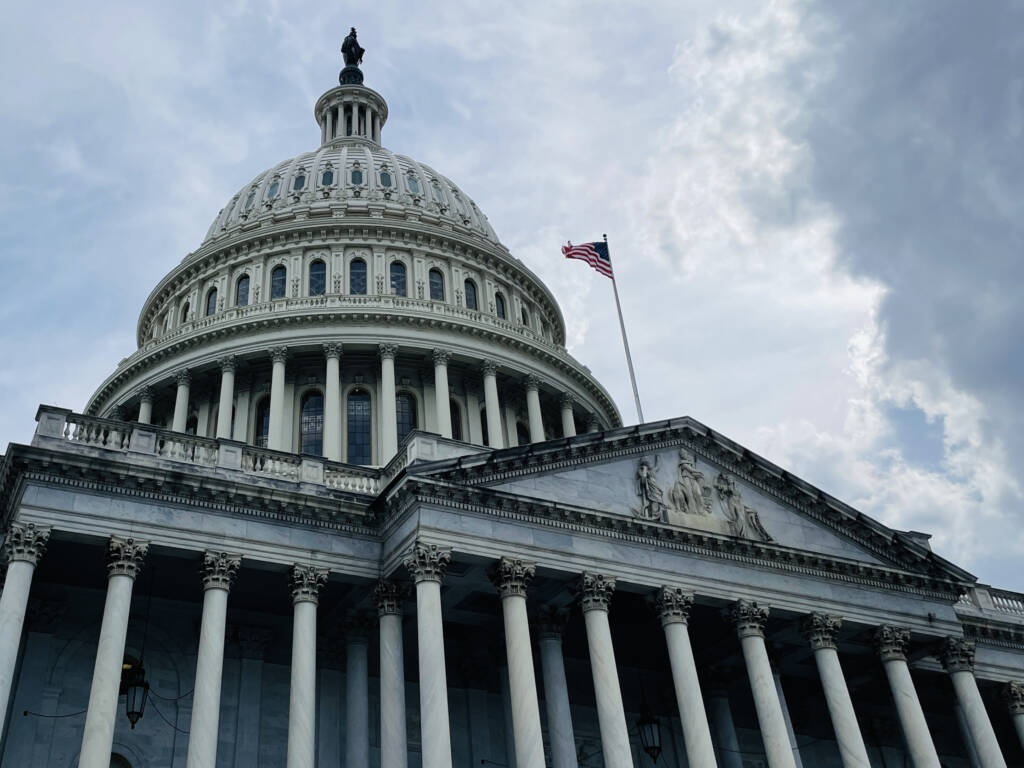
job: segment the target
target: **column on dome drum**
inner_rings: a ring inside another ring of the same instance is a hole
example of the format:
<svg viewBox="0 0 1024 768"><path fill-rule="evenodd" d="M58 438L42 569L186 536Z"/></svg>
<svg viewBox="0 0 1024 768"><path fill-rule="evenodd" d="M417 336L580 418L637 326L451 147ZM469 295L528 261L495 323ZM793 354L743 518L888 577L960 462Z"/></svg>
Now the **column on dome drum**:
<svg viewBox="0 0 1024 768"><path fill-rule="evenodd" d="M112 535L108 545L108 584L95 661L83 738L78 764L79 768L109 768L133 588L136 576L148 551L149 543Z"/></svg>
<svg viewBox="0 0 1024 768"><path fill-rule="evenodd" d="M150 386L143 386L139 391L138 397L139 401L138 422L141 424L150 424L152 419L152 405L153 395Z"/></svg>
<svg viewBox="0 0 1024 768"><path fill-rule="evenodd" d="M483 360L482 367L487 425L487 438L489 447L500 449L505 447L502 431L501 413L497 385L497 366L492 360Z"/></svg>
<svg viewBox="0 0 1024 768"><path fill-rule="evenodd" d="M216 429L216 439L230 439L232 435L232 424L234 393L234 386L236 365L234 355L229 355L218 361L221 371L221 381Z"/></svg>
<svg viewBox="0 0 1024 768"><path fill-rule="evenodd" d="M343 348L341 343L331 343L322 346L326 361L324 408L324 423L323 454L328 460L337 461L342 461L342 433L340 371L340 360Z"/></svg>
<svg viewBox="0 0 1024 768"><path fill-rule="evenodd" d="M545 438L539 395L540 379L532 374L527 377L526 384L526 399L530 437L531 443L543 442Z"/></svg>
<svg viewBox="0 0 1024 768"><path fill-rule="evenodd" d="M175 403L172 420L172 430L181 433L185 433L188 418L190 386L191 382L191 374L189 370L185 369L177 373L175 378L177 386Z"/></svg>
<svg viewBox="0 0 1024 768"><path fill-rule="evenodd" d="M14 522L10 526L3 543L3 554L7 565L0 602L0 733L4 729L8 709L31 586L36 567L46 549L51 533L50 527Z"/></svg>
<svg viewBox="0 0 1024 768"><path fill-rule="evenodd" d="M397 351L397 346L392 344L379 344L378 351L381 363L381 453L378 464L385 465L397 454L397 421L396 398L395 363Z"/></svg>
<svg viewBox="0 0 1024 768"><path fill-rule="evenodd" d="M288 352L287 347L276 347L269 350L273 367L271 381L269 422L268 433L268 449L284 451L291 447L286 445L284 424L285 414L285 383L286 363Z"/></svg>
<svg viewBox="0 0 1024 768"><path fill-rule="evenodd" d="M572 437L576 435L575 419L573 410L575 401L572 395L568 393L563 393L559 399L560 406L562 429L563 437Z"/></svg>
<svg viewBox="0 0 1024 768"><path fill-rule="evenodd" d="M451 412L449 402L448 365L450 358L450 352L435 347L433 353L435 388L435 406L438 432L445 438L452 438Z"/></svg>

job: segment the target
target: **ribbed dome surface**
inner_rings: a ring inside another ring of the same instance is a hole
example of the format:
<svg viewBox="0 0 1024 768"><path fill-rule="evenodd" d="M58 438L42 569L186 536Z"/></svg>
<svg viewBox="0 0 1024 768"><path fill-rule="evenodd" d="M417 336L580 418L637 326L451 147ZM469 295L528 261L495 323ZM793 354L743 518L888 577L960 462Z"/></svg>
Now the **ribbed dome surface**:
<svg viewBox="0 0 1024 768"><path fill-rule="evenodd" d="M220 238L249 228L266 219L277 221L323 215L342 216L348 215L417 220L481 237L492 243L499 243L496 234L474 201L451 181L431 168L408 157L394 154L370 142L347 138L325 145L315 152L306 153L285 161L260 174L236 193L219 213L206 234L204 245Z"/></svg>

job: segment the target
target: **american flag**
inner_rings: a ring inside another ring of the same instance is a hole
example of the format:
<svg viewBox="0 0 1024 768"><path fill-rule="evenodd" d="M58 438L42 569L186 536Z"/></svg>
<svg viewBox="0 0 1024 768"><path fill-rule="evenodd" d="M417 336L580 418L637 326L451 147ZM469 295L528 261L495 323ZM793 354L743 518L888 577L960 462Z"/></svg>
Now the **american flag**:
<svg viewBox="0 0 1024 768"><path fill-rule="evenodd" d="M582 260L586 262L597 271L606 276L614 279L607 243L600 241L575 245L570 242L561 249L566 258Z"/></svg>

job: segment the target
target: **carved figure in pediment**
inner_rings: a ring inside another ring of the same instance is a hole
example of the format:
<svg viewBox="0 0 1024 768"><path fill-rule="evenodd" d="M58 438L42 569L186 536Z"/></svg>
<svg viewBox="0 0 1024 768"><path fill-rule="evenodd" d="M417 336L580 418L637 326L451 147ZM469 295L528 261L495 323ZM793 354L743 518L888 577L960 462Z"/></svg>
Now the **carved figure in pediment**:
<svg viewBox="0 0 1024 768"><path fill-rule="evenodd" d="M767 541L772 540L760 520L757 512L752 508L743 504L741 493L734 480L720 472L715 484L718 498L721 509L728 523L731 533L736 536Z"/></svg>
<svg viewBox="0 0 1024 768"><path fill-rule="evenodd" d="M635 482L636 492L640 500L640 510L632 510L637 517L655 520L664 520L666 509L663 492L658 483L656 477L658 462L656 457L653 466L649 458L643 456L638 463Z"/></svg>
<svg viewBox="0 0 1024 768"><path fill-rule="evenodd" d="M694 515L711 515L711 510L710 488L705 485L703 473L697 469L695 455L680 449L678 465L678 478L670 493L669 500L672 506L679 512Z"/></svg>

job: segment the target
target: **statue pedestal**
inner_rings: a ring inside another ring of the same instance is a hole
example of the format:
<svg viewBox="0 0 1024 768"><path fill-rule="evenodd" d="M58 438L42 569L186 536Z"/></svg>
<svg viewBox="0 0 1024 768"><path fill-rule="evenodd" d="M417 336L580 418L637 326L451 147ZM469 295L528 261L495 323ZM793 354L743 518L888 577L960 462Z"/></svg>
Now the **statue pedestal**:
<svg viewBox="0 0 1024 768"><path fill-rule="evenodd" d="M341 71L339 75L339 83L342 85L349 85L353 84L360 85L363 83L363 74L357 65L346 65Z"/></svg>

